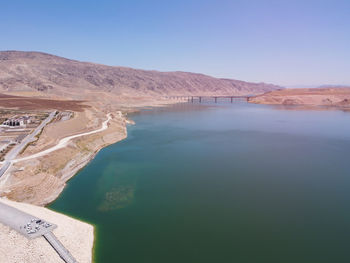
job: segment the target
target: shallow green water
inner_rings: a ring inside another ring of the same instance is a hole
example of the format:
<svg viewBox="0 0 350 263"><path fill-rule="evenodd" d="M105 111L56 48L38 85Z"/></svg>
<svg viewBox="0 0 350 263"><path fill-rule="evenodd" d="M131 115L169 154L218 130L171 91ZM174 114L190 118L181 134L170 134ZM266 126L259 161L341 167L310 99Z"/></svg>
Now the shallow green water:
<svg viewBox="0 0 350 263"><path fill-rule="evenodd" d="M128 139L102 150L92 162L70 181L60 198L51 205L52 209L71 215L96 225L97 235L95 259L97 263L108 262L138 263L149 262L155 263L174 262L190 263L205 262L264 262L275 263L350 262L349 242L350 228L350 114L339 111L300 111L241 103L202 106L187 104L165 109L148 110L132 116L137 125L128 127Z"/></svg>

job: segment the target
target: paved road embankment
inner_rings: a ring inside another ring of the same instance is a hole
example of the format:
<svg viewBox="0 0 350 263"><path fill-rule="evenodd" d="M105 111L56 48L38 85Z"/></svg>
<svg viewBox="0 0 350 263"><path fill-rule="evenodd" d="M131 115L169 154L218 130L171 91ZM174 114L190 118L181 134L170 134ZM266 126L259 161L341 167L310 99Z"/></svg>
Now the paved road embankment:
<svg viewBox="0 0 350 263"><path fill-rule="evenodd" d="M17 156L26 146L29 143L36 140L35 138L48 123L51 122L54 117L56 113L56 111L50 113L48 117L43 121L41 123L32 133L27 136L17 145L5 156L5 161L4 161L2 166L0 169L0 178L8 169L11 166L12 162Z"/></svg>

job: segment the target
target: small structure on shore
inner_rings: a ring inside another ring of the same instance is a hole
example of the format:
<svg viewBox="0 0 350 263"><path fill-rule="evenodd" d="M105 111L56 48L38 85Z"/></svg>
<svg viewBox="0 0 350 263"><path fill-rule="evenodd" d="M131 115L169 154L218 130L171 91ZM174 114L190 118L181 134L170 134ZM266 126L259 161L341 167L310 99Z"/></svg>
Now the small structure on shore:
<svg viewBox="0 0 350 263"><path fill-rule="evenodd" d="M21 117L13 117L6 120L2 123L2 125L14 127L12 126L25 126L26 124L30 124L32 121L30 116L23 116Z"/></svg>

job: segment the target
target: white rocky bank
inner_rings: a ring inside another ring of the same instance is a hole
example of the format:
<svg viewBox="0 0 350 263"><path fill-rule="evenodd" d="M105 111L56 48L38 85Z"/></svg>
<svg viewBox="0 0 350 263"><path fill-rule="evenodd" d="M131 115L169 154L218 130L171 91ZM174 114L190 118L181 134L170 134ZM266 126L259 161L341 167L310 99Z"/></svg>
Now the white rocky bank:
<svg viewBox="0 0 350 263"><path fill-rule="evenodd" d="M88 263L92 262L92 255L94 235L94 231L93 226L88 224L50 210L49 209L28 204L15 202L4 199L0 199L0 201L6 204L49 222L56 224L58 226L53 232L63 245L66 247L79 263ZM44 238L43 236L36 239L30 240L20 234L19 233L0 223L0 263L6 263L61 263L63 262L56 252Z"/></svg>

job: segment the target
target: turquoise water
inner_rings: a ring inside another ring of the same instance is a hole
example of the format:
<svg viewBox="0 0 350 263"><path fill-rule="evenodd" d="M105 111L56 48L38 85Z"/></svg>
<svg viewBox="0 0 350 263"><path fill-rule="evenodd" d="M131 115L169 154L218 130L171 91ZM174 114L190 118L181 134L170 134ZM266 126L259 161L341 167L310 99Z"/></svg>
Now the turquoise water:
<svg viewBox="0 0 350 263"><path fill-rule="evenodd" d="M201 105L183 104L172 107L143 111L131 116L137 125L128 127L128 139L101 150L94 160L72 179L60 197L52 204L51 208L96 225L95 261L99 263L106 262L144 263L170 262L197 263L230 262L247 263L251 262L288 263L350 262L349 242L350 230L350 113L339 111L306 111L243 103Z"/></svg>

